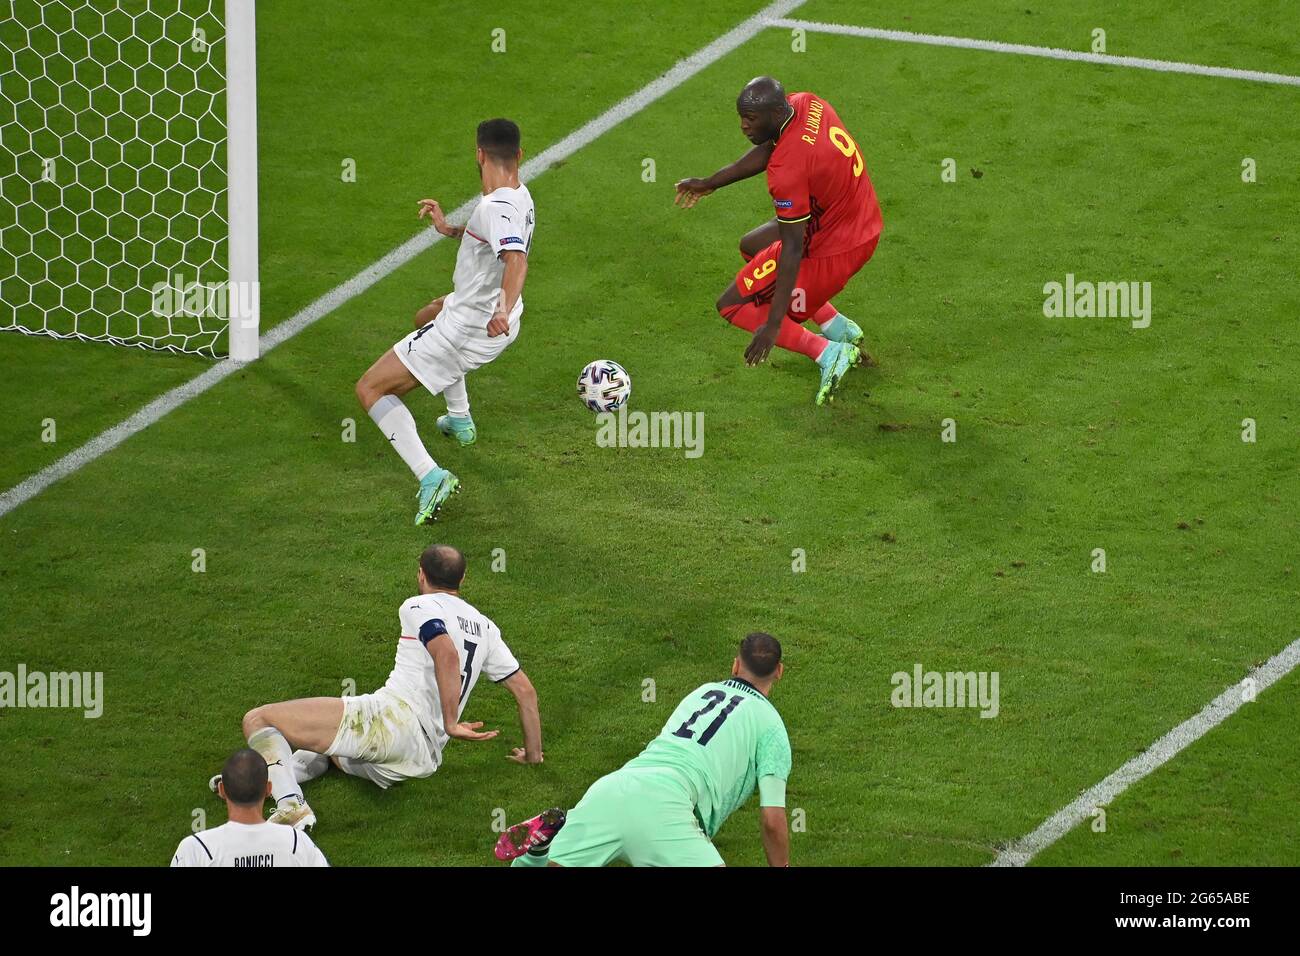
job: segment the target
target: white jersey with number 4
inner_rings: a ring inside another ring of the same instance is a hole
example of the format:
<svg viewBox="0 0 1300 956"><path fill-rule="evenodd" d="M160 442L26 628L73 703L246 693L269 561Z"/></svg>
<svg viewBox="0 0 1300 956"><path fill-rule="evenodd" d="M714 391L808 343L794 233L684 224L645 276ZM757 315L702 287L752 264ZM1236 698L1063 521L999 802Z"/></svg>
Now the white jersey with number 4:
<svg viewBox="0 0 1300 956"><path fill-rule="evenodd" d="M481 673L494 682L505 680L521 668L504 641L496 624L457 595L442 592L414 596L404 602L399 611L401 630L394 667L384 686L411 706L438 757L449 738L445 731L433 659L426 646L434 638L446 633L451 639L459 658L460 684L457 717L461 715Z"/></svg>
<svg viewBox="0 0 1300 956"><path fill-rule="evenodd" d="M181 841L171 863L172 867L231 867L235 868L264 867L323 867L329 865L323 854L307 834L284 824L266 822L247 824L232 821L212 829L189 835Z"/></svg>
<svg viewBox="0 0 1300 956"><path fill-rule="evenodd" d="M505 267L501 254L516 250L527 255L531 246L535 218L533 201L527 187L522 185L518 188L501 187L484 196L468 220L458 253L453 277L454 291L448 295L438 321L448 321L463 329L481 332L486 338L486 326L499 303ZM512 339L523 309L522 294L509 315Z"/></svg>

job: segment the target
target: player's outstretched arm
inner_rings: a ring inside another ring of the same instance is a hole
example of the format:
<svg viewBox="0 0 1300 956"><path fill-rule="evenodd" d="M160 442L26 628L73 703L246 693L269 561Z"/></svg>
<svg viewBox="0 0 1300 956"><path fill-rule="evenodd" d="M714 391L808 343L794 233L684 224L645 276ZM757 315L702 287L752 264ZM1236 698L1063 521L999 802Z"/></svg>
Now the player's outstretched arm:
<svg viewBox="0 0 1300 956"><path fill-rule="evenodd" d="M520 763L541 763L543 759L541 728L541 724L536 690L522 668L501 682L512 694L517 701L520 722L525 744L523 748L515 748L510 757Z"/></svg>
<svg viewBox="0 0 1300 956"><path fill-rule="evenodd" d="M684 179L676 183L675 203L683 208L689 208L695 205L700 199L719 188L753 176L765 170L775 146L772 142L753 147L737 160L704 179L692 178Z"/></svg>
<svg viewBox="0 0 1300 956"><path fill-rule="evenodd" d="M443 716L443 725L450 737L467 740L484 740L496 737L500 731L479 732L482 722L460 722L457 714L460 695L460 660L450 636L443 633L426 642L426 650L434 658L435 674Z"/></svg>
<svg viewBox="0 0 1300 956"><path fill-rule="evenodd" d="M454 226L448 223L438 201L431 199L423 199L418 202L420 207L418 217L422 219L427 216L436 230L445 237L460 239L465 231L465 226Z"/></svg>
<svg viewBox="0 0 1300 956"><path fill-rule="evenodd" d="M781 245L775 282L767 321L755 333L743 356L748 365L756 365L764 361L777 340L782 323L789 309L803 256L804 221L790 223L778 220Z"/></svg>
<svg viewBox="0 0 1300 956"><path fill-rule="evenodd" d="M765 806L760 808L762 840L769 866L776 867L787 867L789 863L789 841L786 812L784 807Z"/></svg>

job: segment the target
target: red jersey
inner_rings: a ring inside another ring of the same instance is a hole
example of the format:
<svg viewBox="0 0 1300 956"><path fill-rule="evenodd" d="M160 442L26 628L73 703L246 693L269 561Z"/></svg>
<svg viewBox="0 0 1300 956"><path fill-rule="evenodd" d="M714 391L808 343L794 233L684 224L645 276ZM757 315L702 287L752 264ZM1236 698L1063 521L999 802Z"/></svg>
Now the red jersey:
<svg viewBox="0 0 1300 956"><path fill-rule="evenodd" d="M877 239L883 226L880 208L861 152L829 103L808 92L797 92L787 98L795 113L782 127L767 166L767 182L779 222L807 221L804 237L804 257L820 258L843 253Z"/></svg>

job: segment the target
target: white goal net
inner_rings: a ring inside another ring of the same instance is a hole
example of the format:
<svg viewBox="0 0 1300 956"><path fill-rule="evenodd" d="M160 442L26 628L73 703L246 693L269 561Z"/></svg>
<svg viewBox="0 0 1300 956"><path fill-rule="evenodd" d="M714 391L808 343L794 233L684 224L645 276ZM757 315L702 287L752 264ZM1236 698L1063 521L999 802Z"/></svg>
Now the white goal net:
<svg viewBox="0 0 1300 956"><path fill-rule="evenodd" d="M0 0L0 330L212 356L255 357L257 324L255 119L253 113L252 0ZM228 63L227 16L231 16L229 44L242 43L241 60ZM236 127L244 138L236 156Z"/></svg>

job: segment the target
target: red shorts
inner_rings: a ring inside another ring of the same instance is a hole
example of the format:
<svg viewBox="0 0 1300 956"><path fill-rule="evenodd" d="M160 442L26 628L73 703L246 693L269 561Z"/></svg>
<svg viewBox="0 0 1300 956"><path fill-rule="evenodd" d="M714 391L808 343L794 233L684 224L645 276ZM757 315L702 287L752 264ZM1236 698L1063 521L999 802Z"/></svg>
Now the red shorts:
<svg viewBox="0 0 1300 956"><path fill-rule="evenodd" d="M872 257L878 241L877 237L864 244L844 252L825 257L804 258L801 262L788 314L802 321L808 319L845 287L847 283ZM736 289L747 299L753 296L758 303L770 302L774 289L781 246L781 241L777 241L764 248L740 270L735 281Z"/></svg>

